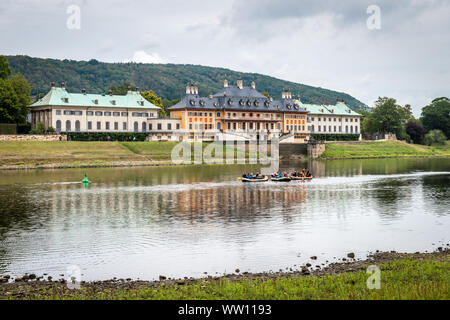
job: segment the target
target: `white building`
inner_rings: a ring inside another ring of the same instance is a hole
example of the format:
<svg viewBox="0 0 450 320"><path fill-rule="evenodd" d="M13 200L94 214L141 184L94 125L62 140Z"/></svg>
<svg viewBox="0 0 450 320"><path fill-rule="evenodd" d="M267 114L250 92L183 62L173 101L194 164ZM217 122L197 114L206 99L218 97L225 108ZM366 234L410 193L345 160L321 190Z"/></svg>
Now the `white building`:
<svg viewBox="0 0 450 320"><path fill-rule="evenodd" d="M87 94L84 90L80 93L69 93L66 89L64 83L61 87L57 87L52 83L52 88L42 99L31 105L32 127L34 128L40 122L44 124L46 128L52 127L58 132L148 132L148 127L147 122L148 118L157 118L160 108L145 100L139 92L129 90L126 95L99 94Z"/></svg>

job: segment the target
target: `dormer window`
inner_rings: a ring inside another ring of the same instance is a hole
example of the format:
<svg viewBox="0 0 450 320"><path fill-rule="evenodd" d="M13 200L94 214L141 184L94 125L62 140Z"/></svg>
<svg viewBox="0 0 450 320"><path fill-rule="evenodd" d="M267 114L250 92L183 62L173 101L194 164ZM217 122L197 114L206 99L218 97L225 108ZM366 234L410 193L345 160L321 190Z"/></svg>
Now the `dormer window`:
<svg viewBox="0 0 450 320"><path fill-rule="evenodd" d="M193 106L195 106L195 101L194 100L190 100L190 104Z"/></svg>
<svg viewBox="0 0 450 320"><path fill-rule="evenodd" d="M291 105L289 104L285 106L288 107L286 108L290 110L291 109Z"/></svg>
<svg viewBox="0 0 450 320"><path fill-rule="evenodd" d="M267 108L271 107L270 106L270 103L268 101L264 101L266 102L264 103Z"/></svg>
<svg viewBox="0 0 450 320"><path fill-rule="evenodd" d="M294 105L294 107L297 111L299 108L299 106L298 105Z"/></svg>
<svg viewBox="0 0 450 320"><path fill-rule="evenodd" d="M249 108L252 104L250 100L247 101L247 106L249 106Z"/></svg>
<svg viewBox="0 0 450 320"><path fill-rule="evenodd" d="M216 107L220 106L219 105L218 102L214 102L213 106L214 105Z"/></svg>
<svg viewBox="0 0 450 320"><path fill-rule="evenodd" d="M244 106L244 101L242 100L240 100L239 103L241 106Z"/></svg>
<svg viewBox="0 0 450 320"><path fill-rule="evenodd" d="M205 106L205 101L204 100L200 100L200 102L199 102L201 106Z"/></svg>
<svg viewBox="0 0 450 320"><path fill-rule="evenodd" d="M144 101L138 101L138 103L142 106L144 106Z"/></svg>
<svg viewBox="0 0 450 320"><path fill-rule="evenodd" d="M66 104L67 103L69 102L69 98L63 98L63 100Z"/></svg>
<svg viewBox="0 0 450 320"><path fill-rule="evenodd" d="M233 100L231 99L229 99L228 102L229 105L232 105L233 104Z"/></svg>
<svg viewBox="0 0 450 320"><path fill-rule="evenodd" d="M116 100L112 100L111 103L112 105L116 105Z"/></svg>
<svg viewBox="0 0 450 320"><path fill-rule="evenodd" d="M98 103L98 99L96 99L92 102L95 102L93 103L97 105Z"/></svg>
<svg viewBox="0 0 450 320"><path fill-rule="evenodd" d="M254 103L255 107L258 107L259 106L259 102L255 100Z"/></svg>

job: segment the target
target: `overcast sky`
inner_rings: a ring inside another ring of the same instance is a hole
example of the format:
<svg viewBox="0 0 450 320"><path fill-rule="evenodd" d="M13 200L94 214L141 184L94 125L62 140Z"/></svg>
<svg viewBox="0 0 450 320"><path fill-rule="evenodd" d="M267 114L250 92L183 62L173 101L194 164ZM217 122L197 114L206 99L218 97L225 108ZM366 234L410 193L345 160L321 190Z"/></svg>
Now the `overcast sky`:
<svg viewBox="0 0 450 320"><path fill-rule="evenodd" d="M292 81L349 93L371 106L378 96L394 97L402 104L410 103L418 116L420 108L439 96L450 96L450 0L347 0L343 1L263 0L108 0L0 0L0 54L22 54L38 57L84 60L95 59L108 62L121 62L125 61L194 64L224 67L239 71L261 73ZM367 10L372 4L380 8L380 20L376 19L376 11ZM73 9L73 4L80 9L80 20Z"/></svg>

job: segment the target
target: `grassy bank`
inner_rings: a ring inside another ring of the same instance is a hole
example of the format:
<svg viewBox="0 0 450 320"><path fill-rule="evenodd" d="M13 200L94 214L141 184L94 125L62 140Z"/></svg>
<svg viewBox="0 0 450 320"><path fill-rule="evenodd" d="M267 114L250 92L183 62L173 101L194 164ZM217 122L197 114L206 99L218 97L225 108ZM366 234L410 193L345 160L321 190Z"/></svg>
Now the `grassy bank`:
<svg viewBox="0 0 450 320"><path fill-rule="evenodd" d="M273 274L243 275L232 277L211 278L188 281L139 282L113 281L82 284L80 290L69 290L63 283L14 283L0 285L0 298L5 299L218 299L222 300L241 299L385 299L450 299L450 255L448 250L440 253L416 254L403 254L381 253L366 261L358 261L336 264L323 270L316 270L309 276L301 272L286 274ZM381 289L369 290L366 283L369 276L366 272L367 265L378 265L381 270Z"/></svg>
<svg viewBox="0 0 450 320"><path fill-rule="evenodd" d="M168 165L172 164L171 157L172 150L178 142L63 142L56 141L52 142L25 141L27 142L0 142L0 169L66 168L75 167L95 167L118 166L161 165ZM201 143L203 151L209 144L207 143ZM194 144L191 144L192 156L193 159ZM235 158L239 154L234 150ZM224 154L227 148L224 146ZM248 158L248 152L244 154Z"/></svg>
<svg viewBox="0 0 450 320"><path fill-rule="evenodd" d="M440 146L427 146L410 144L399 141L365 141L361 142L335 143L326 143L325 147L325 151L320 158L326 159L367 158L379 158L402 157L422 157L445 156L450 156L450 143Z"/></svg>

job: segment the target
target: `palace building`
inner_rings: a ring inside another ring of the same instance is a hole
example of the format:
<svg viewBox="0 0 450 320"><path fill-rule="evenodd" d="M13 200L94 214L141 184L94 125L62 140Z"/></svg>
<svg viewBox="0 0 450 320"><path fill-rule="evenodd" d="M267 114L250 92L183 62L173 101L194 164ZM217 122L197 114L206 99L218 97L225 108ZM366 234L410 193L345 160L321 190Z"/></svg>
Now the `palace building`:
<svg viewBox="0 0 450 320"><path fill-rule="evenodd" d="M31 106L31 120L33 129L40 122L44 124L46 128L52 127L58 132L148 132L148 121L153 118L157 118L160 108L152 104L142 97L138 91L129 90L126 95L99 94L87 94L83 89L81 93L69 93L64 83L58 88L53 82L51 89L46 95Z"/></svg>
<svg viewBox="0 0 450 320"><path fill-rule="evenodd" d="M151 140L165 139L170 140L178 140L184 134L183 140L195 141L200 133L203 141L220 140L253 140L270 139L276 136L290 142L302 143L306 141L308 136L306 127L307 111L292 99L291 93L287 90L283 90L281 100L274 100L265 96L256 90L256 86L253 81L250 87L244 87L242 80L238 80L236 86L230 85L225 79L223 89L217 93L208 97L202 97L198 95L198 88L193 85L186 86L186 94L180 102L170 108L171 118L179 121L179 133L177 138L165 136L157 132L151 132Z"/></svg>

